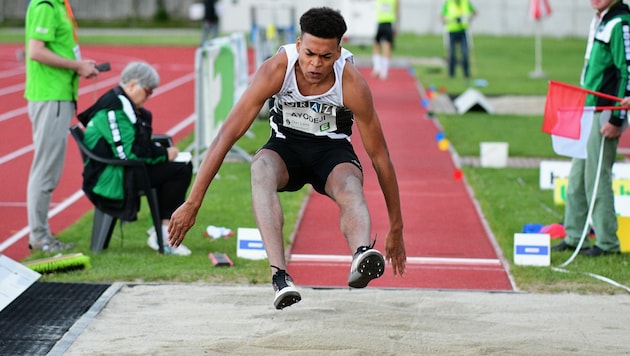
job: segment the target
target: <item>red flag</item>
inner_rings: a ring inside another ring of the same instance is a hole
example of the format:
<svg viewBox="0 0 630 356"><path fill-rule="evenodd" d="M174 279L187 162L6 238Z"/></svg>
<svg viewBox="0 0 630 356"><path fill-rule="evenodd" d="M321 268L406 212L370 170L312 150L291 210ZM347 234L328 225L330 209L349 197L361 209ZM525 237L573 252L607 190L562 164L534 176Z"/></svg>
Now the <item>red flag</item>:
<svg viewBox="0 0 630 356"><path fill-rule="evenodd" d="M614 110L622 110L628 108L617 106L585 107L586 96L590 94L619 102L623 99L609 95L589 90L579 87L555 81L549 81L545 107L542 131L552 135L574 139L580 139L580 123L585 110L591 111Z"/></svg>
<svg viewBox="0 0 630 356"><path fill-rule="evenodd" d="M549 134L576 139L580 137L580 119L583 113L587 92L582 90L576 90L572 88L550 80L548 87L547 93L542 131Z"/></svg>
<svg viewBox="0 0 630 356"><path fill-rule="evenodd" d="M586 149L588 138L589 137L593 121L594 115L593 107L590 107L591 110L584 110L581 118L578 124L579 126L580 137L577 139L568 138L554 135L551 135L553 149L557 154L574 158L579 158L583 159L587 158L587 153Z"/></svg>
<svg viewBox="0 0 630 356"><path fill-rule="evenodd" d="M535 20L539 20L544 17L549 16L552 12L550 5L548 0L530 0L530 17Z"/></svg>

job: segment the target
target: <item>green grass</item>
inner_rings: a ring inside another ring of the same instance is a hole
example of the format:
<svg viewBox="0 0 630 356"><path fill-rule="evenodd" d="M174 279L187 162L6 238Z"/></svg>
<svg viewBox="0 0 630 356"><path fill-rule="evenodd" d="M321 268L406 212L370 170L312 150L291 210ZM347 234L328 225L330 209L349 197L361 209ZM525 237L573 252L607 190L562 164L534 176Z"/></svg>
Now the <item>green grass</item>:
<svg viewBox="0 0 630 356"><path fill-rule="evenodd" d="M207 225L225 226L234 230L238 227L253 227L248 163L226 162L220 172L221 178L214 182L206 197L195 225L184 242L194 253L189 257L161 256L146 247L146 229L150 226L147 206L142 207L139 221L124 225L122 232L117 226L109 248L100 254L90 254L93 268L87 270L44 276L45 281L164 281L230 283L269 283L267 261L253 261L236 258L236 238L210 240L202 235ZM512 263L513 237L527 223L547 224L562 221L563 207L554 205L551 191L539 189L538 169L526 168L497 169L464 167L463 171L504 256L510 264L510 271L518 288L522 291L560 293L569 291L583 293L624 293L621 289L586 276L585 272L598 274L630 286L629 254L591 259L578 258L567 268L575 273L559 273L547 267L516 266ZM437 115L437 119L455 150L462 156L478 156L480 141L501 141L509 143L509 152L512 157L557 157L551 150L549 137L539 132L542 117L523 115L492 115L471 112L464 115ZM487 80L488 86L477 88L487 95L545 95L547 79L532 79L527 76L534 66L533 38L474 36L473 78ZM543 68L549 78L575 84L579 78L585 43L584 39L545 39L543 40L544 56ZM444 57L444 50L441 37L402 34L399 38L393 55L403 57ZM462 78L448 79L443 67L415 64L412 70L425 87L434 87L457 96L468 87ZM163 35L159 38L114 35L90 37L82 36L83 43L133 44L139 41L144 44L197 45L198 34L183 37ZM74 225L59 234L63 240L78 242L78 251L89 251L92 217L91 211ZM280 194L286 217L285 234L287 244L307 190L295 194ZM268 136L267 121L257 121L253 128L255 139L243 138L238 145L253 153ZM230 268L214 268L206 255L210 251L227 253L236 265ZM571 256L569 252L551 254L553 266L559 265ZM347 46L358 56L370 56L371 47ZM0 28L0 37L5 42L11 36L21 43L21 36L10 35L13 31ZM179 143L184 148L192 141L190 137ZM36 253L29 259L42 258L44 254Z"/></svg>
<svg viewBox="0 0 630 356"><path fill-rule="evenodd" d="M542 116L516 115L489 115L485 113L470 112L465 115L453 115L439 114L439 121L447 137L454 145L455 149L460 156L478 156L480 152L479 142L501 141L509 143L509 155L519 157L543 157L548 158L557 157L552 148L550 136L541 132Z"/></svg>
<svg viewBox="0 0 630 356"><path fill-rule="evenodd" d="M626 254L596 258L586 258L578 256L566 269L577 273L569 274L554 272L548 267L515 266L512 262L514 233L520 232L526 223L548 224L562 222L564 207L554 205L551 191L538 189L539 169L497 169L464 167L464 174L474 193L504 255L511 265L511 272L518 287L526 291L561 292L620 293L621 289L579 273L589 272L610 278L627 286L630 285L630 274L628 270L630 255ZM551 255L551 266L559 266L571 256L571 252L553 253Z"/></svg>
<svg viewBox="0 0 630 356"><path fill-rule="evenodd" d="M564 206L554 205L552 191L539 189L539 170L535 168L504 168L500 169L464 167L463 172L505 257L510 263L511 272L519 289L527 291L548 292L553 293L571 291L583 293L623 293L622 289L602 282L586 275L587 272L607 277L627 286L630 285L630 274L627 268L630 261L630 253L593 259L577 257L566 269L576 273L566 274L544 267L517 266L512 263L514 233L520 232L525 224L531 223L546 224L563 222ZM552 150L550 137L540 132L542 117L525 115L490 115L482 113L470 112L463 115L437 115L445 136L460 156L479 156L480 142L495 141L509 142L509 157L522 157L559 158ZM571 256L570 252L555 253L551 254L551 266L559 266Z"/></svg>

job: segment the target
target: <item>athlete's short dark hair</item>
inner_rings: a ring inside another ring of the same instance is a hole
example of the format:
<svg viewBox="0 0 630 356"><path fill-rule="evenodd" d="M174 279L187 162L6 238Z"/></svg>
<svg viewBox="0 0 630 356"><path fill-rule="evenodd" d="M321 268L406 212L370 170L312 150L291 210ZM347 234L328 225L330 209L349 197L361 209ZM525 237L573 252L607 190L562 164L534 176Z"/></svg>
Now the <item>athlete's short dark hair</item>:
<svg viewBox="0 0 630 356"><path fill-rule="evenodd" d="M302 15L300 19L300 25L302 34L307 33L316 37L328 39L332 38L336 38L340 44L347 29L347 26L343 17L339 11L326 7L318 7L316 8L311 8Z"/></svg>

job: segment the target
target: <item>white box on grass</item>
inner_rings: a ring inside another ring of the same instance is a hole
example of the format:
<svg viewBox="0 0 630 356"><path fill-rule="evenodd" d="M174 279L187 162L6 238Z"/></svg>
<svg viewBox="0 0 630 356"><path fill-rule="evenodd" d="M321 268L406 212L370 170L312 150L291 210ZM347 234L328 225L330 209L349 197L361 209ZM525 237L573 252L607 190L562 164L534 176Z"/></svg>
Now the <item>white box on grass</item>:
<svg viewBox="0 0 630 356"><path fill-rule="evenodd" d="M518 265L545 266L550 266L550 234L544 234L516 233L514 236L514 263Z"/></svg>
<svg viewBox="0 0 630 356"><path fill-rule="evenodd" d="M256 260L267 258L266 253L260 232L257 228L237 228L237 257Z"/></svg>
<svg viewBox="0 0 630 356"><path fill-rule="evenodd" d="M509 145L507 142L480 142L480 159L481 167L492 167L499 168L507 166Z"/></svg>

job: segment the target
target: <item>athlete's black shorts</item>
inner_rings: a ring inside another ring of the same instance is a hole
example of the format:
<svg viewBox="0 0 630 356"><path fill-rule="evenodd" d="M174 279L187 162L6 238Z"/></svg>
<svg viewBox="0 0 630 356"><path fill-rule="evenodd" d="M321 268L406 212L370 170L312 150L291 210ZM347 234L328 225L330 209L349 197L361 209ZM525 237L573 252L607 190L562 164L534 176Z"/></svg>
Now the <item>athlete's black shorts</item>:
<svg viewBox="0 0 630 356"><path fill-rule="evenodd" d="M272 137L262 148L273 150L280 155L287 168L289 177L288 184L277 191L296 191L302 188L306 183L311 184L316 191L325 195L325 187L328 176L338 164L349 162L353 164L362 170L361 165L351 143L344 139L334 140L325 139L292 141L290 144L285 140Z"/></svg>
<svg viewBox="0 0 630 356"><path fill-rule="evenodd" d="M377 32L375 38L375 43L379 43L383 41L389 42L392 46L393 48L394 39L394 35L392 23L379 23L377 28Z"/></svg>

